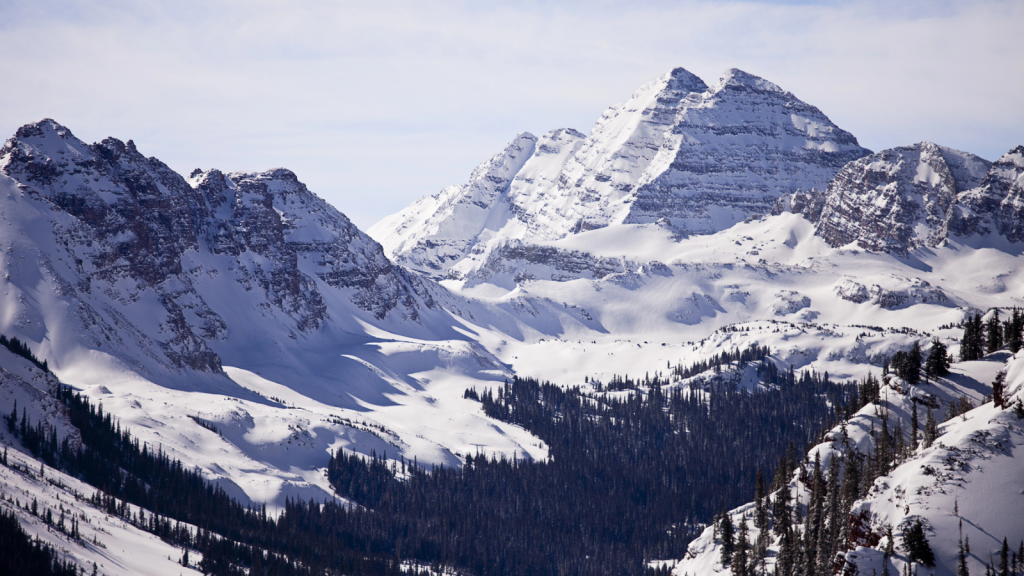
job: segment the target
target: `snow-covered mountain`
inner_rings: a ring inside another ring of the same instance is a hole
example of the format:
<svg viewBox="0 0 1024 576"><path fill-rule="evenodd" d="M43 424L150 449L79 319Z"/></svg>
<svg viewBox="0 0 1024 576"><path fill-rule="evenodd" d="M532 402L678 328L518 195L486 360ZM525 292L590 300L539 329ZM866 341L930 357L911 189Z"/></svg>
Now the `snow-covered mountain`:
<svg viewBox="0 0 1024 576"><path fill-rule="evenodd" d="M817 224L817 233L835 248L854 242L869 250L906 252L921 246L933 246L945 238L944 225L950 209L957 201L958 194L977 187L992 163L974 155L935 145L929 142L922 142L914 145L887 150L861 158L844 166L829 184Z"/></svg>
<svg viewBox="0 0 1024 576"><path fill-rule="evenodd" d="M406 209L375 224L369 232L395 261L436 278L462 278L483 264L490 255L510 240L548 241L611 225L655 223L679 236L719 232L751 216L768 213L780 196L800 191L821 190L845 163L871 153L857 144L856 138L834 125L822 112L768 81L736 69L728 70L713 87L679 67L637 90L627 102L608 108L587 136L570 129L554 130L539 138L527 133L520 134L503 150L477 167L466 183L418 200Z"/></svg>
<svg viewBox="0 0 1024 576"><path fill-rule="evenodd" d="M476 304L389 262L381 248L338 211L307 190L291 171L280 169L254 174L195 171L187 181L156 159L143 157L132 144L110 138L89 146L51 119L22 127L0 150L0 333L25 341L63 380L102 402L141 438L209 471L243 499L281 503L287 495L328 495L322 472L329 448L417 453L421 462L451 464L459 461L454 453L479 444L498 451L544 456L519 433L497 427L473 413L438 401L435 370L456 380L498 381L510 374L508 367L464 334L463 318L475 318L518 335L520 316L547 331L573 315L542 301L523 299L518 303L534 312L514 315L501 307ZM219 422L223 437L209 447L205 431L191 417ZM452 401L459 403L464 386L447 381ZM440 420L459 424L455 431L433 425Z"/></svg>
<svg viewBox="0 0 1024 576"><path fill-rule="evenodd" d="M283 168L248 174L198 169L186 178L116 138L88 145L51 119L26 125L0 151L0 333L23 340L59 377L116 416L138 438L199 469L240 501L280 506L287 497L332 498L324 473L329 454L338 449L459 467L470 452L545 459L545 445L523 429L488 417L463 391L493 387L514 373L572 386L691 362L754 344L768 346L781 369L812 369L842 381L877 373L883 359L938 338L957 354L962 321L971 314L1024 305L1024 149L1017 147L995 162L926 142L871 154L814 108L768 82L733 69L711 87L678 68L637 91L627 103L609 109L588 136L569 129L519 137L473 172L469 181L418 201L364 233ZM905 421L913 398L938 404L967 395L979 405L996 370L1007 368L1015 397L1021 396L1021 361L999 352L980 362L961 363L948 380L914 388L895 382L888 388L890 419ZM917 471L948 455L932 448L909 459L859 505L869 513L871 533L913 517L927 518L939 555L949 552L947 527L916 501L904 513L886 503L897 488L929 490L934 479ZM15 403L34 421L50 421L61 438L75 435L49 393L57 379L0 346L0 414ZM972 435L990 433L1012 454L1019 441L1009 416L995 416L989 404L946 426L943 447L968 453ZM77 480L59 476L61 486L1 469L4 497L34 493L54 508L72 499ZM163 559L172 554L167 547L79 502L74 509ZM676 572L716 573L714 535L703 534ZM972 470L964 482L999 483L1020 470L1003 459ZM843 561L880 570L876 541ZM133 573L138 562L110 551L107 573ZM1004 530L999 511L983 511L978 530ZM880 422L870 405L854 418L858 430ZM21 514L33 532L61 546L60 537ZM33 471L39 464L21 452L15 458ZM96 549L74 549L84 559L98 558ZM0 439L17 451L21 445L0 430Z"/></svg>

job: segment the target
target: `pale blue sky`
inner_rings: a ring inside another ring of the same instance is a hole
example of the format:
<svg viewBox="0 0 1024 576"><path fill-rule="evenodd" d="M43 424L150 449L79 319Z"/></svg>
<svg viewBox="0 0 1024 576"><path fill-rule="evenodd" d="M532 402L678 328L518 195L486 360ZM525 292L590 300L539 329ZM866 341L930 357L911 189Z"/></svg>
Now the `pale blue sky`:
<svg viewBox="0 0 1024 576"><path fill-rule="evenodd" d="M736 67L767 78L819 108L873 150L927 140L995 158L1024 139L1024 2L430 2L231 1L211 2L3 0L0 4L0 135L7 137L24 123L52 116L89 143L110 136L134 140L140 149L185 174L196 167L246 171L285 166L364 228L422 195L464 180L472 169L523 129L538 134L562 126L588 132L606 106L625 100L636 87L676 66L684 66L711 84L727 68Z"/></svg>

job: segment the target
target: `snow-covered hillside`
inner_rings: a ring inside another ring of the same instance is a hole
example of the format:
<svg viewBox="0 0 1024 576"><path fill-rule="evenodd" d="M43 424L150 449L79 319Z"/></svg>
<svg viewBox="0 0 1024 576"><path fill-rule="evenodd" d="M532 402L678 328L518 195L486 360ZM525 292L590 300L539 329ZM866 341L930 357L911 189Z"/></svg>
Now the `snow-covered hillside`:
<svg viewBox="0 0 1024 576"><path fill-rule="evenodd" d="M965 561L970 573L983 574L986 565L995 566L1004 537L1015 549L1024 537L1024 497L1024 471L1019 462L1024 446L1024 419L1015 408L1017 401L1024 401L1024 354L1014 356L1004 352L990 355L981 361L954 363L949 377L913 386L895 377L880 389L881 402L866 405L844 425L838 426L826 435L826 442L815 446L784 488L797 506L797 531L808 531L808 518L814 517L811 501L811 464L819 457L822 470L828 471L833 460L844 462L835 471L840 473L853 451L866 455L877 451L884 418L889 430L900 430L909 444L913 407L916 403L923 429L926 410L932 409L941 423L948 405L966 397L975 407L938 425L938 435L929 447L924 442L893 470L876 478L864 496L855 502L837 533L846 535L836 548L837 556L821 563L845 574L901 574L911 561L903 537L919 520L935 557L935 568L917 565L915 573L956 574L961 542L970 548ZM670 562L674 574L716 574L732 570L721 563L721 538L711 526L690 545L688 557ZM750 503L728 512L735 526L747 521L751 543L761 534L753 522L755 504ZM996 408L991 399L991 384L1000 372L1006 373L1005 405ZM765 534L769 543L763 565L771 570L779 560L781 536ZM891 544L892 556L885 555Z"/></svg>

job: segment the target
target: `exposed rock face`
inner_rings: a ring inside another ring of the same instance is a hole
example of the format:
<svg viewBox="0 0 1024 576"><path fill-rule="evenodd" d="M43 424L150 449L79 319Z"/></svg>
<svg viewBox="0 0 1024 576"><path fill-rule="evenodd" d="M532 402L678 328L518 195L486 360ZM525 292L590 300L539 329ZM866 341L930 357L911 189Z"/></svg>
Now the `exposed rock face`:
<svg viewBox="0 0 1024 576"><path fill-rule="evenodd" d="M813 207L804 215L817 221L816 233L835 248L854 242L869 250L902 253L924 245L935 245L943 239L942 225L959 192L973 188L981 182L991 163L979 157L926 142L883 151L854 161L844 166L828 185L822 208L816 218ZM800 211L794 200L793 211Z"/></svg>
<svg viewBox="0 0 1024 576"><path fill-rule="evenodd" d="M790 290L783 290L776 293L774 300L770 307L771 312L776 316L783 316L797 312L810 307L811 303L810 298L796 291Z"/></svg>
<svg viewBox="0 0 1024 576"><path fill-rule="evenodd" d="M626 222L650 222L666 217L677 227L696 233L709 233L724 229L754 214L767 214L778 197L801 190L821 190L844 164L871 152L859 146L851 134L835 126L823 113L772 83L736 69L726 71L720 82L703 94L699 101L681 105L669 134L651 168L637 184L637 196Z"/></svg>
<svg viewBox="0 0 1024 576"><path fill-rule="evenodd" d="M846 277L842 279L834 286L834 290L840 298L858 304L867 302L885 309L896 309L911 305L923 303L944 304L948 302L948 298L942 290L919 278L891 277L887 283L889 287L883 287L878 284L874 284L869 287L851 278Z"/></svg>
<svg viewBox="0 0 1024 576"><path fill-rule="evenodd" d="M975 234L985 234L994 233L1002 235L1012 242L1024 241L1024 146L1017 146L992 164L988 173L977 188L964 192L958 196L956 205L949 211L942 231L947 235L965 236Z"/></svg>
<svg viewBox="0 0 1024 576"><path fill-rule="evenodd" d="M487 253L511 239L527 241L552 240L588 230L624 223L655 223L681 236L717 232L756 214L768 214L780 196L823 189L831 178L845 163L870 153L819 111L768 81L738 70L728 70L713 87L680 67L638 89L626 103L608 108L587 137L571 129L556 130L538 138L521 133L506 149L479 166L467 183L424 198L373 226L369 231L398 262L437 278L465 276L488 261Z"/></svg>
<svg viewBox="0 0 1024 576"><path fill-rule="evenodd" d="M22 126L0 151L0 169L9 176L30 187L62 209L90 226L105 243L103 251L94 258L96 279L112 280L128 272L148 284L158 284L170 276L181 272L181 255L188 249L195 249L205 210L203 200L182 178L158 160L141 156L130 139L126 144L111 137L90 146L79 140L66 128L50 120Z"/></svg>
<svg viewBox="0 0 1024 576"><path fill-rule="evenodd" d="M84 325L104 327L96 345L132 334L134 351L162 350L164 358L155 360L174 367L219 372L222 362L209 344L226 337L229 327L223 316L224 294L237 293L254 314L276 316L292 334L318 330L329 315L324 290L340 290L346 300L380 320L391 315L416 321L422 308L434 307L431 291L423 280L391 265L378 244L357 229L346 217L307 189L291 171L280 169L259 173L193 172L189 182L157 159L143 157L132 143L109 138L90 146L74 137L68 129L49 119L22 127L0 150L0 172L13 180L28 195L54 214L47 217L58 254L40 253L41 264L62 294L76 301ZM144 320L124 316L141 314Z"/></svg>
<svg viewBox="0 0 1024 576"><path fill-rule="evenodd" d="M547 280L562 281L581 278L600 279L637 269L641 265L615 258L599 257L585 252L528 244L518 240L513 240L492 250L484 264L466 276L466 285L471 286L482 282L486 282L511 289L525 281L534 280ZM648 264L649 269L668 271L667 267L659 263Z"/></svg>

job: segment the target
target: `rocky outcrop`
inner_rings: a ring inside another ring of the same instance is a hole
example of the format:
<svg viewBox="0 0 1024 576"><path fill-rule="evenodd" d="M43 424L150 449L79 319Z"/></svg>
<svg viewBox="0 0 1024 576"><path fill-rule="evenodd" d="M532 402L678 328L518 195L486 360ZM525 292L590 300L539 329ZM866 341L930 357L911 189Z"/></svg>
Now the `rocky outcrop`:
<svg viewBox="0 0 1024 576"><path fill-rule="evenodd" d="M855 137L836 126L819 110L772 83L734 68L726 72L718 83L703 94L698 102L685 102L680 106L670 133L649 170L636 185L636 198L625 221L643 223L667 217L676 227L695 233L718 232L754 214L767 214L780 196L800 191L822 190L837 171L847 163L871 152L859 146Z"/></svg>
<svg viewBox="0 0 1024 576"><path fill-rule="evenodd" d="M186 180L157 159L143 157L132 143L109 138L89 146L53 120L46 120L22 127L0 150L0 170L28 195L55 213L48 220L57 253L40 252L40 264L61 295L74 301L80 318L90 326L106 326L96 344L111 343L131 348L128 359L160 349L164 358L156 360L174 367L219 372L222 362L211 346L227 336L230 326L223 316L227 300L253 314L277 318L291 335L318 331L330 314L325 291L339 291L338 297L380 320L394 315L403 320L417 320L422 310L434 306L432 291L424 280L390 264L380 245L361 232L345 216L308 190L290 170L277 169L259 173L227 173L197 170Z"/></svg>
<svg viewBox="0 0 1024 576"><path fill-rule="evenodd" d="M949 300L942 290L919 278L907 278L894 276L885 280L886 288L878 284L873 284L869 287L853 278L845 277L836 283L834 290L838 296L844 300L858 304L867 302L884 309L896 309L922 303L941 304L946 304Z"/></svg>
<svg viewBox="0 0 1024 576"><path fill-rule="evenodd" d="M1017 146L994 163L978 187L964 192L958 196L956 205L950 210L943 224L944 235L963 236L994 233L1004 236L1011 242L1024 242L1024 146Z"/></svg>
<svg viewBox="0 0 1024 576"><path fill-rule="evenodd" d="M864 249L904 254L918 247L935 245L943 239L943 224L959 193L977 186L989 168L989 162L977 156L925 142L913 145L882 151L849 163L829 182L822 207L816 219L813 210L804 215L816 220L816 233L834 248L855 242Z"/></svg>
<svg viewBox="0 0 1024 576"><path fill-rule="evenodd" d="M854 243L865 249L905 255L916 248L939 245L948 238L992 235L1004 237L1009 242L1024 242L1024 146L1018 146L993 163L973 155L926 142L914 145L886 150L847 164L829 184L825 194L809 196L797 194L783 198L776 205L775 212L787 210L800 213L816 223L816 233L834 248Z"/></svg>

